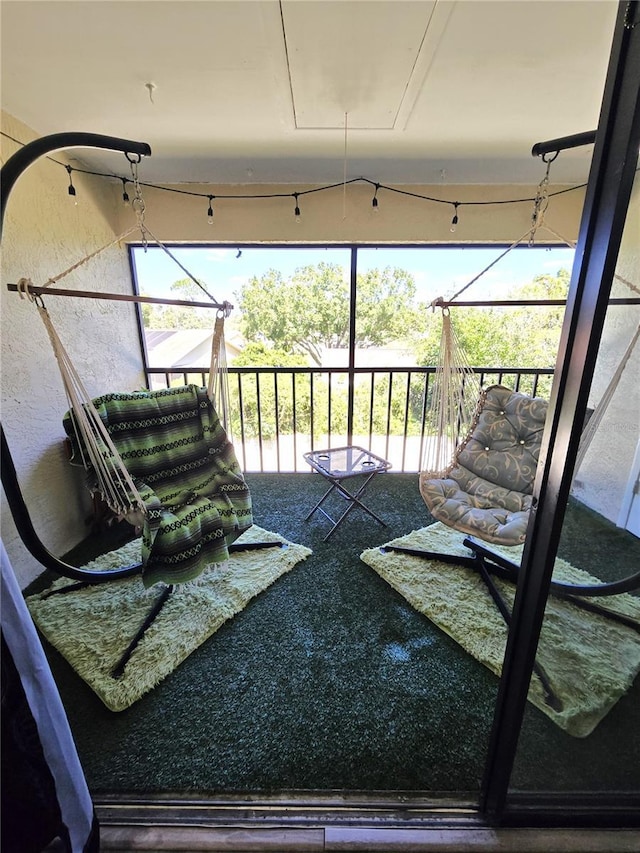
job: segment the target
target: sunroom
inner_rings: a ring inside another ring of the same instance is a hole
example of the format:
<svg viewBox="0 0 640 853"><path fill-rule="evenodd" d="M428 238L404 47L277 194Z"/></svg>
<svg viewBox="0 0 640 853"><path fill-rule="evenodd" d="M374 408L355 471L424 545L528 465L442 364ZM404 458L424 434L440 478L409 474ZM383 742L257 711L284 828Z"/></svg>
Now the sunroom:
<svg viewBox="0 0 640 853"><path fill-rule="evenodd" d="M556 558L604 583L623 582L639 572L638 481L640 474L640 356L634 343L640 311L640 192L637 179L639 55L636 3L302 2L3 3L3 163L41 138L40 155L4 185L2 308L3 545L21 596L41 595L53 576L23 533L30 523L44 549L77 565L127 546L135 528L105 520L77 468L69 464L62 418L69 407L54 352L35 306L8 286L25 278L50 290L41 300L92 397L144 388L207 384L209 330L167 321L167 301L194 291L170 286L187 278L235 308L225 322L234 447L252 497L255 536L282 537L300 557L251 594L161 680L120 711L112 710L50 641L43 641L107 849L378 849L456 849L455 844L522 845L525 835L531 849L631 849L640 779L637 629L618 646L600 615L581 626L630 661L596 724L572 731L527 698L539 635L553 634L549 587ZM499 385L547 399L549 407L517 589L497 673L465 647L465 632L444 624L364 557L367 552L435 524L419 490L429 395L438 363L427 343L442 312L431 302L457 294L446 311L485 346L490 336L521 338L511 362L472 361L483 386ZM359 445L391 462L391 470L370 480L362 499L377 518L356 506L330 536L327 517L309 513L327 488L303 454ZM318 315L332 301L342 312L318 359L300 359L300 341L270 333L267 306L283 325L286 302L260 296L294 285ZM108 633L119 600L105 583L90 609L86 630ZM77 131L148 144L151 156L70 136L46 148L49 134ZM568 649L554 677L576 681L575 650ZM374 306L385 308L380 340L364 329ZM542 356L534 351L534 331L545 332L552 312L558 315ZM563 295L519 287L563 279ZM610 665L585 673L584 682L609 682ZM17 515L11 466L29 519ZM597 427L581 454L580 436L590 424ZM633 612L637 584L621 592ZM247 319L261 312L257 333Z"/></svg>

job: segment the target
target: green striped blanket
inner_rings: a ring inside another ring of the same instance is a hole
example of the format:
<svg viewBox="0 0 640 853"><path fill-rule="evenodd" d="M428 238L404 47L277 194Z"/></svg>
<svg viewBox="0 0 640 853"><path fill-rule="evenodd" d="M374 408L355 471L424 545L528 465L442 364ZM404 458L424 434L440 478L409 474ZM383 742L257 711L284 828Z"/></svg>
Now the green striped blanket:
<svg viewBox="0 0 640 853"><path fill-rule="evenodd" d="M252 524L251 498L232 445L204 388L189 385L165 390L107 394L93 401L117 450L143 499L147 512L143 526L142 548L144 585L148 587L158 582L173 584L194 580L209 564L226 561L229 545ZM78 443L69 412L64 419L64 425L75 452Z"/></svg>

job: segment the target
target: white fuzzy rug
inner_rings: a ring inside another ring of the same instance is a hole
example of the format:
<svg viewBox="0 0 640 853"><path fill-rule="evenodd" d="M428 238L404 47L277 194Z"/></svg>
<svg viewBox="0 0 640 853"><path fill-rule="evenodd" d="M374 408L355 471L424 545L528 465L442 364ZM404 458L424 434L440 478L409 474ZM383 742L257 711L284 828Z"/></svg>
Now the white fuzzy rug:
<svg viewBox="0 0 640 853"><path fill-rule="evenodd" d="M551 596L547 605L537 656L563 706L561 711L555 711L546 704L539 680L534 673L528 699L569 734L580 738L589 735L631 685L640 668L640 633L598 615L591 614ZM361 558L416 608L448 634L470 654L496 674L501 674L508 629L479 574L469 569L391 552L384 554L376 547L363 552ZM462 545L463 535L439 522L387 543L447 553L470 555L470 551ZM640 599L626 594L590 600L640 621ZM592 576L558 558L554 571L554 579L576 582L599 582ZM495 578L496 584L510 607L513 603L515 585ZM502 548L490 546L516 562L520 562L522 548Z"/></svg>
<svg viewBox="0 0 640 853"><path fill-rule="evenodd" d="M26 601L33 618L41 632L112 711L124 710L157 685L228 620L242 610L251 599L312 553L310 549L253 525L236 542L277 541L287 542L287 547L233 553L227 564L207 569L197 581L175 587L157 618L133 653L121 678L113 678L111 672L161 593L160 585L145 591L140 577L136 576L46 598L46 592L28 597ZM107 568L130 564L140 560L140 541L136 540L88 565L93 568ZM63 577L56 580L50 589L66 586L74 582Z"/></svg>

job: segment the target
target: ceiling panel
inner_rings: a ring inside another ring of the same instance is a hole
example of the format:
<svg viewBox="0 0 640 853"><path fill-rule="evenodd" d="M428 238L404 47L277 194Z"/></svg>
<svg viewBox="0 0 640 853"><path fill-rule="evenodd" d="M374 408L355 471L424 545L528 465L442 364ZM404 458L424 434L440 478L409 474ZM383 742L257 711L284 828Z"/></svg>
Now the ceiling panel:
<svg viewBox="0 0 640 853"><path fill-rule="evenodd" d="M435 2L398 2L393 3L344 2L331 4L330 10L326 2L282 2L283 24L296 124L297 129L343 128L346 120L350 129L392 129L427 33Z"/></svg>

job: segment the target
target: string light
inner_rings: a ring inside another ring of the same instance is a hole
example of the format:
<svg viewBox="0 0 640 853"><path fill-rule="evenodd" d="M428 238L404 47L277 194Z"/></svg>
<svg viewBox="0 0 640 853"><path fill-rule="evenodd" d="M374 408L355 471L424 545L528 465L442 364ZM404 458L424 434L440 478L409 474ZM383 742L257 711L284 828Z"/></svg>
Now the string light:
<svg viewBox="0 0 640 853"><path fill-rule="evenodd" d="M69 179L68 195L73 198L75 206L78 202L76 196L76 190L73 184L72 179L72 168L69 164L66 167L68 173Z"/></svg>
<svg viewBox="0 0 640 853"><path fill-rule="evenodd" d="M296 224L301 224L301 211L299 203L299 196L332 189L343 184L334 184L294 193L272 193L245 195L227 194L218 195L198 193L176 188L170 188L149 183L140 182L141 185L199 198L208 198L207 219L209 225L213 225L214 219L213 200L217 198L230 198L248 200L252 199L293 197L295 201L294 214ZM432 197L418 193L389 186L361 177L350 179L347 183L365 182L371 185L375 188L371 203L374 214L379 211L378 193L380 189L429 202L453 206L454 210L449 232L454 233L459 223L459 208L462 202ZM87 174L121 180L123 187L123 202L128 205L129 201L126 185L129 179L117 175L94 172L89 170L74 168L49 158L65 167L69 175L68 193L77 205L76 192L71 175L74 170ZM488 206L536 202L537 198L530 197L487 201L464 201L465 205ZM584 188L586 183L547 194L547 198Z"/></svg>
<svg viewBox="0 0 640 853"><path fill-rule="evenodd" d="M295 201L294 214L297 222L301 222L301 213L299 205L299 196L333 189L344 186L345 182L318 187L300 192L290 193L220 194L216 195L200 193L174 187L169 187L141 181L140 184L157 190L171 192L198 198L208 198L209 202L207 213L209 224L213 224L213 198L223 198L249 200L253 199L294 197ZM382 184L363 177L349 179L346 183L366 183L374 186L374 195L371 203L374 211L378 211L379 205L377 196L379 189L436 204L453 206L454 210L450 230L454 233L459 222L458 208L462 203ZM127 204L128 196L126 188L127 179L119 175L72 167L48 155L48 160L66 168L69 176L68 193L77 205L76 191L71 177L73 171L93 176L121 180L123 185L123 202ZM538 202L536 196L493 200L468 200L463 203L468 206L490 206ZM547 199L586 188L587 184L583 183L552 192L547 192ZM0 135L7 138L20 145L25 144L1 130Z"/></svg>
<svg viewBox="0 0 640 853"><path fill-rule="evenodd" d="M374 195L371 202L373 210L376 214L379 210L379 204L377 196L378 191L380 187L380 183L375 183L375 190Z"/></svg>
<svg viewBox="0 0 640 853"><path fill-rule="evenodd" d="M450 233L454 233L458 224L459 220L458 212L459 202L454 202L454 214L451 222Z"/></svg>

